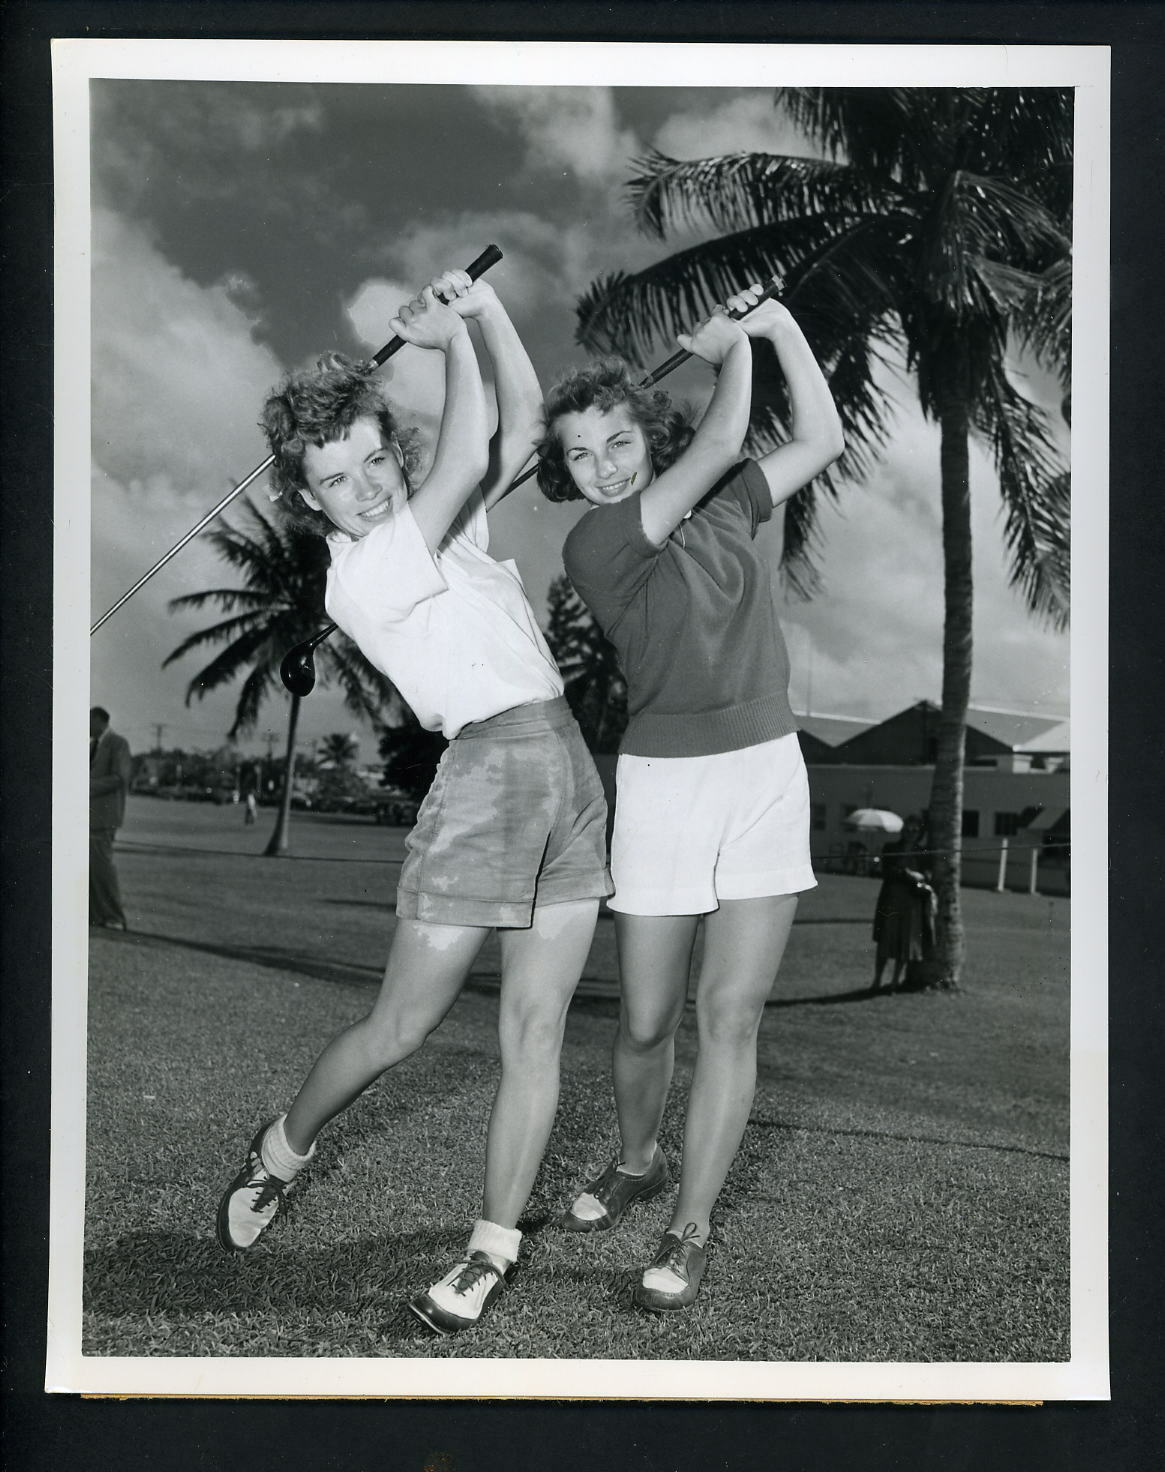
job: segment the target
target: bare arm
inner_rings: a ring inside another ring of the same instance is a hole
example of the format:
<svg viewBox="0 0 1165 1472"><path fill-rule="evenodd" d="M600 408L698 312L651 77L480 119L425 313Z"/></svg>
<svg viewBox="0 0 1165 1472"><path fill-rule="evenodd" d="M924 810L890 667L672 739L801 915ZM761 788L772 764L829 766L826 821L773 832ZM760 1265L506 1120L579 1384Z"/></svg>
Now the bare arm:
<svg viewBox="0 0 1165 1472"><path fill-rule="evenodd" d="M669 467L652 480L641 496L641 513L644 532L650 541L659 547L701 499L738 460L747 429L751 399L751 345L742 329L719 311L689 334L677 337L681 346L721 368L711 401L686 451Z"/></svg>
<svg viewBox="0 0 1165 1472"><path fill-rule="evenodd" d="M437 299L430 285L389 324L395 333L410 343L442 351L445 356L445 401L436 448L429 473L409 501L413 515L429 549L436 552L461 507L486 473L488 458L488 426L484 393L477 360L463 319Z"/></svg>
<svg viewBox="0 0 1165 1472"><path fill-rule="evenodd" d="M486 508L496 505L508 493L516 476L530 459L543 428L542 392L533 365L507 311L491 286L483 280L474 282L462 271L451 271L432 283L437 291L461 317L478 323L484 346L493 365L498 414L497 427L489 443L489 464L481 485Z"/></svg>
<svg viewBox="0 0 1165 1472"><path fill-rule="evenodd" d="M740 323L750 338L764 337L773 343L789 389L791 408L791 439L757 461L768 483L774 507L788 499L840 456L844 448L841 424L829 387L801 330L787 309L775 301L766 301ZM729 300L729 307L746 311L760 290L757 286Z"/></svg>

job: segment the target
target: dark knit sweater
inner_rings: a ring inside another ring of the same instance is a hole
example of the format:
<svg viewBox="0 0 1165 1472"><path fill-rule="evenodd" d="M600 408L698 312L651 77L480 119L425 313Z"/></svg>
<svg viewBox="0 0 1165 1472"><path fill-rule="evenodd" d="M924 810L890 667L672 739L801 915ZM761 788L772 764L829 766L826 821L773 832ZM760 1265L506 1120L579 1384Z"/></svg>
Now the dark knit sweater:
<svg viewBox="0 0 1165 1472"><path fill-rule="evenodd" d="M620 747L622 753L652 757L700 756L741 749L789 734L798 729L788 700L789 660L773 605L769 570L753 541L759 524L772 516L771 494L759 465L745 460L723 478L659 549L643 533L639 492L615 504L591 509L571 530L564 547L564 565L576 590L614 646L628 684L629 723Z"/></svg>

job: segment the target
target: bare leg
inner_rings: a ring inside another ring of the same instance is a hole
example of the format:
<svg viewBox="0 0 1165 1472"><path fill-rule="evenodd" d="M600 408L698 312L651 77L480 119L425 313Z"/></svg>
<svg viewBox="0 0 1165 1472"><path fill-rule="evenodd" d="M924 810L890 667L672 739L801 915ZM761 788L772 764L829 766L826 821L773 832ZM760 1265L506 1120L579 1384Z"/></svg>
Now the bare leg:
<svg viewBox="0 0 1165 1472"><path fill-rule="evenodd" d="M589 953L598 912L597 899L537 907L529 930L501 930L502 983L499 1013L501 1077L490 1117L482 1217L501 1226L514 1227L530 1195L552 1126L559 1096L560 1057L567 1010Z"/></svg>
<svg viewBox="0 0 1165 1472"><path fill-rule="evenodd" d="M797 905L796 894L766 898L728 901L706 919L705 947L697 994L699 1051L687 1108L681 1183L670 1229L680 1233L690 1222L696 1225L700 1242L707 1239L710 1215L742 1137L755 1091L757 1034L764 1007L781 962Z"/></svg>
<svg viewBox="0 0 1165 1472"><path fill-rule="evenodd" d="M388 1068L416 1051L449 1011L488 932L487 928L438 925L403 919L398 920L380 992L370 1013L332 1039L320 1054L288 1111L284 1127L287 1141L298 1154L306 1154L321 1129Z"/></svg>
<svg viewBox="0 0 1165 1472"><path fill-rule="evenodd" d="M674 1068L674 1038L683 1014L698 916L637 916L616 914L616 927L622 988L620 1023L613 1051L613 1077L622 1148L622 1162L632 1173L645 1172L651 1165Z"/></svg>

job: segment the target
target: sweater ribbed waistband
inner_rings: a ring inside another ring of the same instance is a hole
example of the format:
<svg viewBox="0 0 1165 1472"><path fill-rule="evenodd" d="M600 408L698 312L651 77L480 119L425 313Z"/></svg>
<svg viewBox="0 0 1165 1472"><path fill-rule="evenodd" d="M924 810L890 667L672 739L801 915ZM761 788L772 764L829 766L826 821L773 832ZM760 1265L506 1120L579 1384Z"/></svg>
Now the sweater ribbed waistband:
<svg viewBox="0 0 1165 1472"><path fill-rule="evenodd" d="M651 757L680 757L712 755L760 744L796 732L798 727L786 696L779 692L739 705L709 712L668 714L655 712L641 712L630 721L620 746L622 754Z"/></svg>

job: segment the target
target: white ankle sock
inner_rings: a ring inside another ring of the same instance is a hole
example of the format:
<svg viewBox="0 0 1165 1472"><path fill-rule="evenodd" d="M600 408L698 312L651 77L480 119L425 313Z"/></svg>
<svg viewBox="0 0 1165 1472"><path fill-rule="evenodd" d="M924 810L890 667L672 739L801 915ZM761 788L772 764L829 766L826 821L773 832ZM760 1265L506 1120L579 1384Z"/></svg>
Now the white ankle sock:
<svg viewBox="0 0 1165 1472"><path fill-rule="evenodd" d="M522 1234L518 1229L505 1227L487 1220L480 1219L475 1222L468 1244L468 1252L481 1251L512 1264L517 1261Z"/></svg>
<svg viewBox="0 0 1165 1472"><path fill-rule="evenodd" d="M299 1170L313 1158L316 1148L315 1142L304 1156L294 1151L287 1140L284 1128L285 1115L279 1117L268 1129L261 1144L260 1152L265 1168L278 1179L288 1181L293 1180Z"/></svg>

